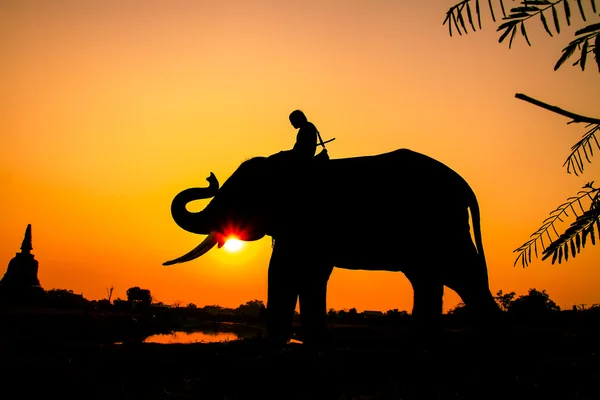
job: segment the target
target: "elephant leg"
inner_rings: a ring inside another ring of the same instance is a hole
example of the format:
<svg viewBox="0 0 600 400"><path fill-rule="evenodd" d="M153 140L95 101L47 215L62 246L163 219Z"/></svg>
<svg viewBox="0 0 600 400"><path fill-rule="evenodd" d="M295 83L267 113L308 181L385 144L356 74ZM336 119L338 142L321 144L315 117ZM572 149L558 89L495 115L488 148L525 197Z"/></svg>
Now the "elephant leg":
<svg viewBox="0 0 600 400"><path fill-rule="evenodd" d="M487 269L485 265L477 254L475 248L469 238L465 253L456 258L454 264L458 268L443 282L458 294L465 304L470 315L473 316L478 325L485 330L495 331L494 326L501 315L501 311L490 290Z"/></svg>
<svg viewBox="0 0 600 400"><path fill-rule="evenodd" d="M500 321L502 313L499 307L495 301L486 282L479 282L471 277L471 279L466 279L459 282L447 285L459 295L467 308L468 314L475 326L485 333L490 333L499 332L500 326L497 325Z"/></svg>
<svg viewBox="0 0 600 400"><path fill-rule="evenodd" d="M295 273L296 269L290 261L284 246L278 244L274 247L272 256L270 260L268 275L267 316L267 332L269 340L280 345L286 344L290 340L292 331L292 326L299 290Z"/></svg>
<svg viewBox="0 0 600 400"><path fill-rule="evenodd" d="M299 294L300 304L300 313L304 334L304 344L310 347L320 348L329 344L329 338L326 323L326 316L327 308L326 303L327 283L333 269L333 266L321 265L314 265L302 278Z"/></svg>
<svg viewBox="0 0 600 400"><path fill-rule="evenodd" d="M410 333L412 338L427 340L437 337L441 331L441 321L443 301L443 292L444 286L440 281L428 276L415 274L411 275L407 274L407 276L412 285L414 293L414 297L411 321L411 328Z"/></svg>

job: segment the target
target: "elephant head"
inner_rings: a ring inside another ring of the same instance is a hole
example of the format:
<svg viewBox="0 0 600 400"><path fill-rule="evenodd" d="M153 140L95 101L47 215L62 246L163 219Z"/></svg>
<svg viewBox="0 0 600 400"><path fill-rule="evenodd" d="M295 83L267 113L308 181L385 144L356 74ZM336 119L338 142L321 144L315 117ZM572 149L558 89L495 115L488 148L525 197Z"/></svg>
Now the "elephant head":
<svg viewBox="0 0 600 400"><path fill-rule="evenodd" d="M209 235L198 246L183 256L162 264L169 265L190 261L206 253L216 245L220 248L228 238L233 237L245 241L252 241L260 239L269 233L268 219L265 211L269 208L268 181L268 172L265 164L267 159L263 157L257 157L244 162L220 188L217 178L212 172L207 179L209 186L204 188L189 188L176 195L171 204L171 214L177 225L187 231L198 234ZM203 211L191 212L185 207L193 200L213 198Z"/></svg>

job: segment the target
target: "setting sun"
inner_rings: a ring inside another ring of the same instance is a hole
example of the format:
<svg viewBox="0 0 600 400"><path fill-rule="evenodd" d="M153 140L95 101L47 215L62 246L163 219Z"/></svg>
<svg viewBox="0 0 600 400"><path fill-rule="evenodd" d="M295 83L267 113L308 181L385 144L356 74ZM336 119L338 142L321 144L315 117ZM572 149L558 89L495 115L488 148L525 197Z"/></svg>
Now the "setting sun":
<svg viewBox="0 0 600 400"><path fill-rule="evenodd" d="M225 243L223 246L224 249L230 252L236 252L240 250L244 247L244 242L238 239L234 238L229 238Z"/></svg>

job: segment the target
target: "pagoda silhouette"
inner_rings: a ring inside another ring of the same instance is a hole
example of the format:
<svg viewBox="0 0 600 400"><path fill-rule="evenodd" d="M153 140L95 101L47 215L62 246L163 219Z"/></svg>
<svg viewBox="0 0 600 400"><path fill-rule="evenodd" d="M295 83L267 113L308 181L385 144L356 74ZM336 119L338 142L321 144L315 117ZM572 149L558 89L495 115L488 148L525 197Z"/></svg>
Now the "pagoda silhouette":
<svg viewBox="0 0 600 400"><path fill-rule="evenodd" d="M41 286L38 277L38 262L31 253L32 248L32 243L31 224L28 224L21 247L21 252L16 253L15 257L10 260L5 274L0 282L0 302L3 304L38 304L43 301L45 291Z"/></svg>

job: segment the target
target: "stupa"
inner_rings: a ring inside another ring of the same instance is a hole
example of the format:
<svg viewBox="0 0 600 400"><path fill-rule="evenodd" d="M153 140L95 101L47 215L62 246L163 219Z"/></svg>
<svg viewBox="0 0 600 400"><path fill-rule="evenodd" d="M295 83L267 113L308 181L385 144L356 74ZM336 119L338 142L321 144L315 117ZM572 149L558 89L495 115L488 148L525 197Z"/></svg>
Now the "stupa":
<svg viewBox="0 0 600 400"><path fill-rule="evenodd" d="M32 245L31 224L28 224L25 232L25 236L21 246L21 252L16 254L14 258L10 260L5 274L0 282L0 301L3 303L11 303L28 304L37 303L43 299L44 291L40 284L38 277L38 262L31 253Z"/></svg>

